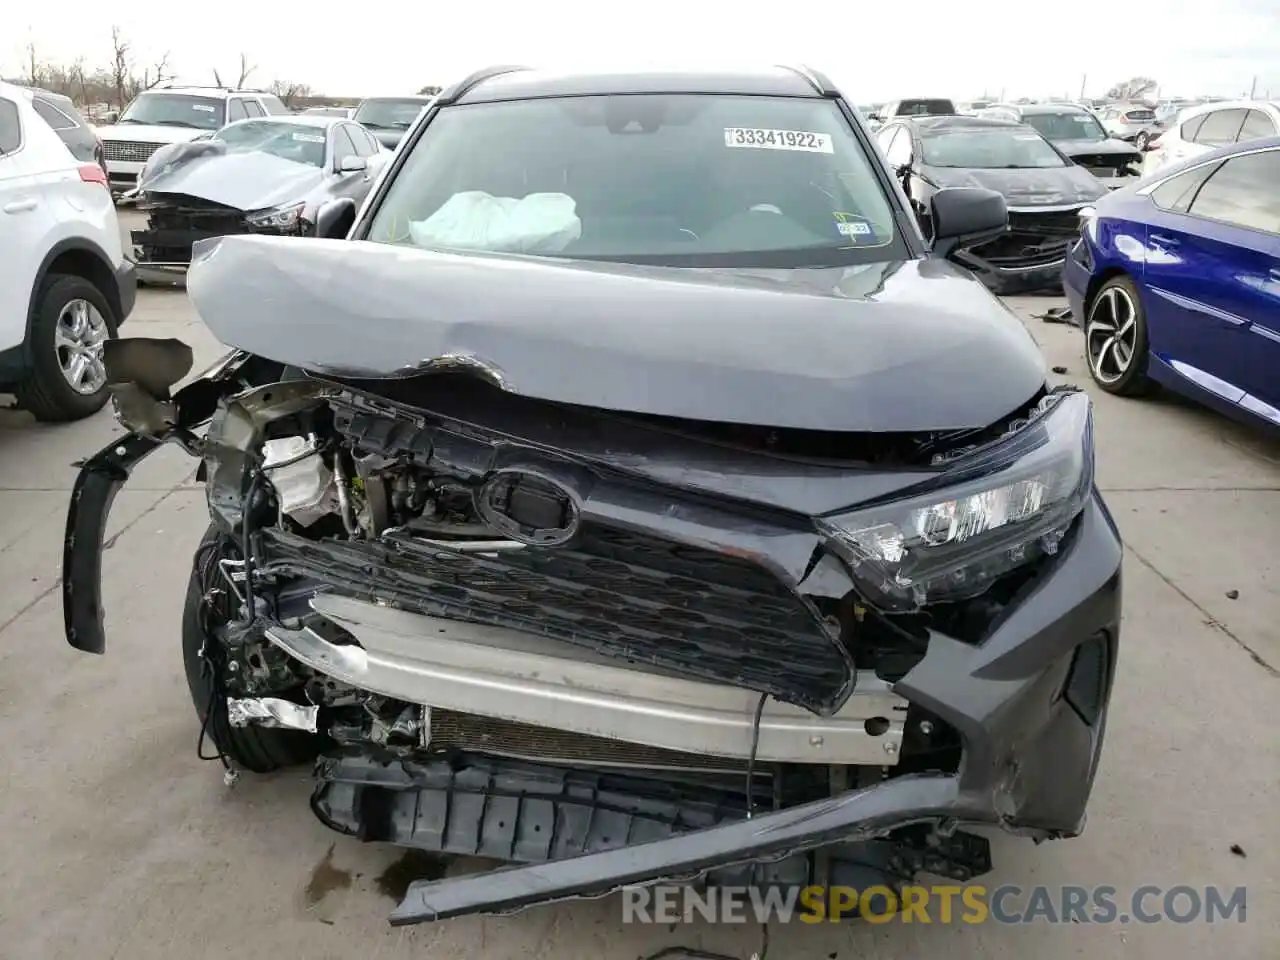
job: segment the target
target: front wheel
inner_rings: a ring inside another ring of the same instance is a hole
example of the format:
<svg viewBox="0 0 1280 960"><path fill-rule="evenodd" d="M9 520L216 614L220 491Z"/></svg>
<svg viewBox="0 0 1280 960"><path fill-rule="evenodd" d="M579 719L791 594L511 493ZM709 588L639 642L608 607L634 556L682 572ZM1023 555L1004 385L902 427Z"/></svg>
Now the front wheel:
<svg viewBox="0 0 1280 960"><path fill-rule="evenodd" d="M1145 315L1136 286L1128 277L1120 276L1107 280L1087 307L1085 325L1086 354L1091 375L1097 384L1109 393L1126 396L1136 396L1149 392L1153 384L1148 377L1149 341Z"/></svg>
<svg viewBox="0 0 1280 960"><path fill-rule="evenodd" d="M198 719L216 748L237 766L259 774L313 761L324 744L324 738L303 731L255 726L233 727L229 721L225 697L215 695L214 679L208 659L203 655L206 642L217 643L216 638L208 635L205 630L221 615L218 611L222 605L206 605L206 593L220 585L215 561L199 562L211 549L221 556L223 545L230 546L223 536L211 526L202 539L188 586L182 620L182 652L187 681Z"/></svg>
<svg viewBox="0 0 1280 960"><path fill-rule="evenodd" d="M1149 143L1149 135L1145 132L1143 132L1138 134L1135 140L1135 145L1138 150L1145 152Z"/></svg>

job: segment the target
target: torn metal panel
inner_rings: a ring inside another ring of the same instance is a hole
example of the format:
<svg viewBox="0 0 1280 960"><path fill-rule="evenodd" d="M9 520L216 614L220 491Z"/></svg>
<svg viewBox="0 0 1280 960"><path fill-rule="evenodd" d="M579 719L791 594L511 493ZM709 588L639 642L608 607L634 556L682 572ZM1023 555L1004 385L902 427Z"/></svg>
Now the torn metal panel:
<svg viewBox="0 0 1280 960"><path fill-rule="evenodd" d="M317 733L318 705L305 706L275 697L249 698L228 697L226 701L228 721L234 727L260 726L270 728L299 730L311 733Z"/></svg>
<svg viewBox="0 0 1280 960"><path fill-rule="evenodd" d="M794 284L729 270L696 271L480 255L462 256L363 242L316 240L300 243L273 237L229 237L198 244L187 289L204 321L219 340L270 358L341 377L407 377L428 369L443 357L470 357L501 372L501 380L524 396L621 411L721 422L833 431L912 431L985 426L1026 402L1044 383L1044 361L1035 343L1013 316L992 309L988 295L947 265L925 261L875 265L865 271L879 279L860 297L842 293L843 269L798 271ZM946 391L924 391L920 383L946 380ZM821 294L814 274L830 277Z"/></svg>

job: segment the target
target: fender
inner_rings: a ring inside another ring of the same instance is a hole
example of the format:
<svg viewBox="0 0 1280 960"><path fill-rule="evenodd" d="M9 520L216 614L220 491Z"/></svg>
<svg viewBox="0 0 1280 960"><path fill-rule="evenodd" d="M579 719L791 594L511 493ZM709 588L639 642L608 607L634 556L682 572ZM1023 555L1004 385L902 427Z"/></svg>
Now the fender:
<svg viewBox="0 0 1280 960"><path fill-rule="evenodd" d="M33 360L30 354L31 335L35 316L37 295L55 260L67 252L78 252L87 254L96 260L106 275L116 279L116 270L105 251L93 241L84 237L75 236L65 238L55 243L46 254L37 271L30 295L23 346L24 363L30 364ZM120 290L117 283L111 282L102 291L116 315L117 324L125 319Z"/></svg>

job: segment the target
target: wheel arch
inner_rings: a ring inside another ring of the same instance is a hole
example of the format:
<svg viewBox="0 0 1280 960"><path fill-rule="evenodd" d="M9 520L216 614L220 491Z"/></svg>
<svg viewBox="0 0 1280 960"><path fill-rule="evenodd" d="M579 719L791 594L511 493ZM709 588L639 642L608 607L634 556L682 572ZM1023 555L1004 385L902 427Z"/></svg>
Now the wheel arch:
<svg viewBox="0 0 1280 960"><path fill-rule="evenodd" d="M111 262L104 250L91 240L81 237L71 237L56 242L46 254L36 274L29 301L24 342L25 359L28 364L33 360L30 351L32 331L38 305L37 296L50 274L62 274L82 277L99 289L112 311L117 324L121 323L123 310L119 288Z"/></svg>
<svg viewBox="0 0 1280 960"><path fill-rule="evenodd" d="M1091 277L1085 291L1082 304L1086 316L1080 318L1081 329L1086 325L1087 315L1093 300L1102 286L1111 280L1121 276L1127 278L1137 286L1137 280L1133 275L1123 268L1118 266L1111 266L1099 272L1096 276Z"/></svg>

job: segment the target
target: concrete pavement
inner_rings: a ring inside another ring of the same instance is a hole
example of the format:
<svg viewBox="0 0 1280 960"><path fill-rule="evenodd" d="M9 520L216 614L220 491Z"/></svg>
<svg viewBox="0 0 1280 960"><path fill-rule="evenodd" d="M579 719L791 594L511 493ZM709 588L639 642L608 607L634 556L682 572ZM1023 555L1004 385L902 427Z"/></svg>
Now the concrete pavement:
<svg viewBox="0 0 1280 960"><path fill-rule="evenodd" d="M207 523L202 488L192 483L193 462L167 449L140 467L113 511L105 574L109 653L102 659L74 652L64 642L57 579L72 461L103 446L118 428L107 411L78 425L41 428L20 413L0 413L0 772L0 825L0 956L157 958L234 955L239 958L634 958L677 943L747 958L762 945L758 926L623 927L619 898L539 908L517 916L392 930L384 918L418 865L397 850L340 837L321 826L307 808L308 770L243 780L233 791L223 788L220 765L195 759L197 727L182 675L177 626L193 545ZM1048 926L794 925L770 930L770 958L1127 957L1280 955L1275 906L1280 900L1280 740L1273 714L1280 686L1280 448L1212 414L1169 399L1126 401L1095 393L1100 480L1127 541L1124 635L1106 751L1083 838L1039 846L999 836L989 884L1111 884L1125 895L1142 884L1249 887L1246 923ZM145 290L126 333L186 338L204 365L220 352L179 291ZM1058 302L1049 297L1010 301L1066 381L1088 383L1077 330L1025 318Z"/></svg>

